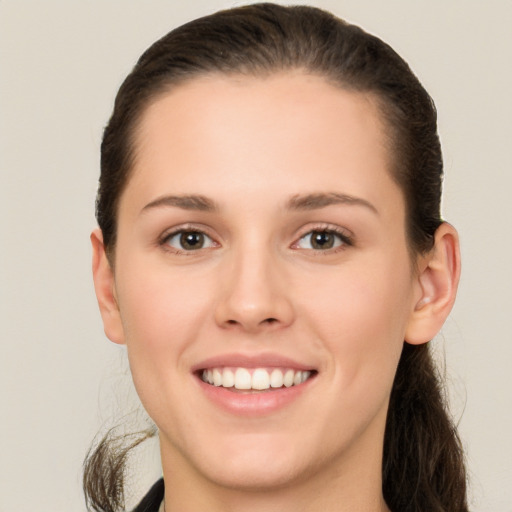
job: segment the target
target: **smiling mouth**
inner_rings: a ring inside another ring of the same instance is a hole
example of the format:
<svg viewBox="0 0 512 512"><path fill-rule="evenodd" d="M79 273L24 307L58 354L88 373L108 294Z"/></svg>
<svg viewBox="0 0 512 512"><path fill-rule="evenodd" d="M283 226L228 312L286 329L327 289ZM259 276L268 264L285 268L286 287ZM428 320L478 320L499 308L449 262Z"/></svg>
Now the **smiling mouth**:
<svg viewBox="0 0 512 512"><path fill-rule="evenodd" d="M313 370L296 370L289 368L254 368L232 367L218 367L205 369L198 373L202 381L213 386L226 388L227 390L236 392L239 391L251 392L258 391L273 391L294 386L298 386L304 383L313 377L317 372Z"/></svg>

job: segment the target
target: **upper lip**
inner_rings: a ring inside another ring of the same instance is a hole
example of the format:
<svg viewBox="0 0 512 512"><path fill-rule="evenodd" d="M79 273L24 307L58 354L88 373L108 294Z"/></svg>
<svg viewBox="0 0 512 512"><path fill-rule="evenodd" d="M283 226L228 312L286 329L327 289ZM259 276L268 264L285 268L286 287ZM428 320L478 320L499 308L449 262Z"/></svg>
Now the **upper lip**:
<svg viewBox="0 0 512 512"><path fill-rule="evenodd" d="M192 367L192 372L196 372L204 369L220 367L234 367L251 368L272 367L289 368L294 370L311 371L317 369L313 365L304 363L282 355L271 353L249 354L231 353L211 357L201 361Z"/></svg>

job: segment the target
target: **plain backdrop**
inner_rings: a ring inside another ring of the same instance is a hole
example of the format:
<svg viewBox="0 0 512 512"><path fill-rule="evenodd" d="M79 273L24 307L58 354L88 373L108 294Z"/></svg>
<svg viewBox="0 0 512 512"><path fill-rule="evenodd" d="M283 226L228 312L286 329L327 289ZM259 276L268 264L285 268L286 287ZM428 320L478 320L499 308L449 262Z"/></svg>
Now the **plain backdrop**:
<svg viewBox="0 0 512 512"><path fill-rule="evenodd" d="M80 481L82 460L95 434L135 407L123 349L106 341L95 301L90 273L89 233L95 226L93 211L99 167L99 142L119 84L144 49L171 28L200 15L242 3L224 0L129 0L47 1L0 0L0 336L0 511L68 512L85 510ZM446 170L443 215L460 230L463 258L463 273L457 305L436 344L440 357L445 358L453 408L467 452L471 482L471 510L478 512L512 512L512 338L511 334L512 176L512 3L508 0L320 0L313 2L382 37L408 61L437 103ZM138 454L136 483L130 496L133 503L160 471L154 455Z"/></svg>

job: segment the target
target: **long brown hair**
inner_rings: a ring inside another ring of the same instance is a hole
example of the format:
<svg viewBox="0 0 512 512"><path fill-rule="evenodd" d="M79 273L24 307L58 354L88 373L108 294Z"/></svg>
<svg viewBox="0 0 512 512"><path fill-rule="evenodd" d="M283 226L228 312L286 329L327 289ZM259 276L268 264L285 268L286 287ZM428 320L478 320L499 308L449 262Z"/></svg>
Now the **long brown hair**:
<svg viewBox="0 0 512 512"><path fill-rule="evenodd" d="M433 101L403 59L390 47L378 38L319 9L304 6L286 7L266 3L230 9L193 21L174 30L152 45L141 57L122 85L116 98L113 114L105 130L101 150L101 174L96 206L96 213L108 255L115 252L117 211L119 200L132 170L135 131L139 120L149 102L177 85L209 73L236 74L260 76L293 69L301 69L320 76L342 88L372 94L377 98L383 118L389 128L389 142L394 160L392 175L405 196L408 242L413 255L431 250L435 231L441 223L440 206L443 165ZM414 347L405 342L391 395L385 434L383 465L383 493L389 508L395 512L467 512L466 479L463 453L456 429L448 413L441 384L428 344ZM117 436L111 432L88 455L85 463L84 488L87 502L92 511L111 512L123 510L123 479L125 460L131 446L137 445L152 433L144 432L135 437Z"/></svg>

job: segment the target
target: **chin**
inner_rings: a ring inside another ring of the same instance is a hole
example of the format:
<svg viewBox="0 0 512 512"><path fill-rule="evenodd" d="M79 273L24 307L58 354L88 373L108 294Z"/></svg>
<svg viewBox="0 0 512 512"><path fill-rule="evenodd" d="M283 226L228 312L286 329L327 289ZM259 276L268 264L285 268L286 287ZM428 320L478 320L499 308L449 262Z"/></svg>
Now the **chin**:
<svg viewBox="0 0 512 512"><path fill-rule="evenodd" d="M289 430L273 436L268 435L256 436L239 443L238 446L231 445L231 450L227 451L222 463L203 468L211 475L211 480L219 485L235 489L256 492L280 491L315 481L319 479L328 479L335 467L341 472L340 462L350 451L348 440L341 435L336 436L336 441L332 442L327 432L325 436L305 435L298 436Z"/></svg>
<svg viewBox="0 0 512 512"><path fill-rule="evenodd" d="M220 487L251 492L278 490L311 475L311 462L318 458L318 450L311 453L312 457L308 457L309 449L304 450L304 443L300 443L290 432L276 434L251 432L243 434L232 433L225 436L210 436L207 444L197 442L192 444L195 449L187 454L181 451L181 457L185 456L187 460L181 460L195 475ZM302 445L302 450L297 448Z"/></svg>
<svg viewBox="0 0 512 512"><path fill-rule="evenodd" d="M248 492L254 492L278 490L282 489L305 478L305 473L310 473L298 465L296 460L279 458L275 456L265 460L262 456L251 458L250 454L237 460L232 460L226 463L203 469L207 478L217 485L223 487Z"/></svg>

